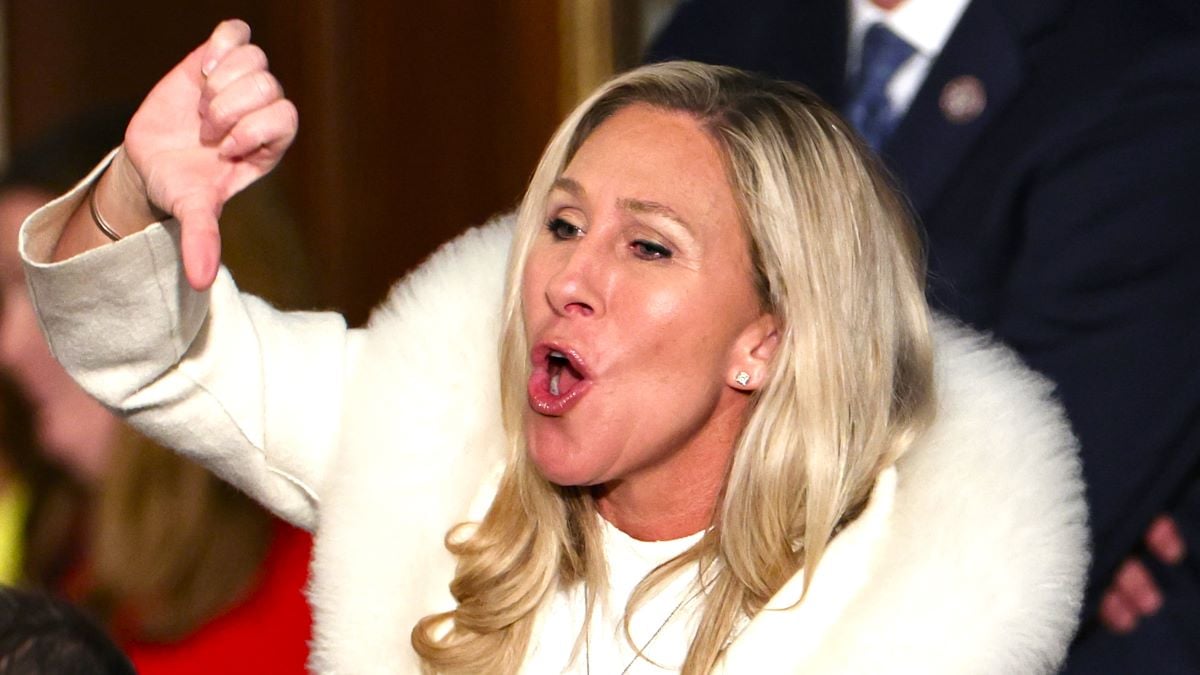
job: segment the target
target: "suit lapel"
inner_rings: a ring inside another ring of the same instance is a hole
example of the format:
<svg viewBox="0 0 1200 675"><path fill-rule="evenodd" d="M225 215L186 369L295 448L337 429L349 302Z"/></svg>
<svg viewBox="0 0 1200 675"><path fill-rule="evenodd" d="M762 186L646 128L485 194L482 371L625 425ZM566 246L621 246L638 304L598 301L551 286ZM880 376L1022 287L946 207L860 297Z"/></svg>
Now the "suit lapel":
<svg viewBox="0 0 1200 675"><path fill-rule="evenodd" d="M968 7L929 73L906 115L883 148L884 159L899 179L918 213L926 213L983 131L992 123L1017 91L1022 77L1021 45L1010 20L999 11L992 0L976 0Z"/></svg>

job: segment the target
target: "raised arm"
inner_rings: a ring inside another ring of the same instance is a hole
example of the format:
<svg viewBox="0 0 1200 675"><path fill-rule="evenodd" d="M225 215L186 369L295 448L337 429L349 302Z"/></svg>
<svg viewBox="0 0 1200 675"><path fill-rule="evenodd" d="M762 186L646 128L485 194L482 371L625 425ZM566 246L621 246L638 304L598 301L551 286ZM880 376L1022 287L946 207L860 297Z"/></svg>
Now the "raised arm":
<svg viewBox="0 0 1200 675"><path fill-rule="evenodd" d="M225 201L275 165L297 130L295 111L267 71L263 52L249 43L249 28L242 22L221 23L207 42L192 53L154 88L129 125L124 145L75 190L35 213L22 228L21 250L33 299L53 352L84 388L148 435L195 458L293 522L308 527L315 525L320 486L338 440L343 382L355 359L358 338L335 313L280 313L258 299L240 294L227 272L220 271L217 218ZM115 243L98 227L93 210L122 237Z"/></svg>

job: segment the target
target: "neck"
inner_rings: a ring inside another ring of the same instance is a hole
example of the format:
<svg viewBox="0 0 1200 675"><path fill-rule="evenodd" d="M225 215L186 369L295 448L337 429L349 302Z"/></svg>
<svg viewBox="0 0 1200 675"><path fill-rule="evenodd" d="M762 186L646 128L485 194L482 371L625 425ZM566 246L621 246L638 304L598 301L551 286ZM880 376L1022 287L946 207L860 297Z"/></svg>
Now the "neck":
<svg viewBox="0 0 1200 675"><path fill-rule="evenodd" d="M887 11L891 11L904 2L904 0L871 0L872 3L881 9Z"/></svg>
<svg viewBox="0 0 1200 675"><path fill-rule="evenodd" d="M593 488L598 513L610 523L633 538L645 541L670 540L693 534L711 526L720 499L723 493L737 440L745 423L748 410L746 397L731 390L729 396L692 440L666 460Z"/></svg>
<svg viewBox="0 0 1200 675"><path fill-rule="evenodd" d="M595 488L597 510L604 519L633 538L645 541L655 541L675 539L690 535L709 527L724 483L723 474L720 479L704 481L701 485L692 480L676 480L673 485L660 484L648 490L637 484L632 485L625 481L617 481Z"/></svg>

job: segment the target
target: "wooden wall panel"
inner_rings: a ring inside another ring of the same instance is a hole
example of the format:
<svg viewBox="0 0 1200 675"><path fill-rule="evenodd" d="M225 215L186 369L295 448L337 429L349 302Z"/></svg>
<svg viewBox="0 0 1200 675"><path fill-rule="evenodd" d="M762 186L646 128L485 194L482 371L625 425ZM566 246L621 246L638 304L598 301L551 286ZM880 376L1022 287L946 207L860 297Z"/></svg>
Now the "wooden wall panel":
<svg viewBox="0 0 1200 675"><path fill-rule="evenodd" d="M458 231L514 204L558 118L559 70L558 8L556 0L462 0L445 2L368 0L350 3L321 0L209 0L181 3L141 0L9 0L10 98L14 141L27 139L97 103L140 98L157 78L204 38L218 19L236 15L249 20L275 71L301 111L301 136L278 173L306 240L324 304L345 311L352 322L360 322L393 280Z"/></svg>

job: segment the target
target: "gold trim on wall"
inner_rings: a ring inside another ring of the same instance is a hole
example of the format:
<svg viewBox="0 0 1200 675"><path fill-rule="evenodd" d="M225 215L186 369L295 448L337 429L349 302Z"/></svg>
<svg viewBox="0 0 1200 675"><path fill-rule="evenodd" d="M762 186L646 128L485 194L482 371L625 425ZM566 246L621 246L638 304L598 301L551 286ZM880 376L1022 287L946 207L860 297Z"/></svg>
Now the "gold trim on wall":
<svg viewBox="0 0 1200 675"><path fill-rule="evenodd" d="M613 26L613 0L559 0L560 63L560 87L559 104L563 116L587 95L615 72Z"/></svg>
<svg viewBox="0 0 1200 675"><path fill-rule="evenodd" d="M11 148L11 131L9 102L11 95L9 83L9 72L10 68L8 56L9 52L8 40L9 30L8 22L7 1L2 1L0 5L0 168L7 167L10 158Z"/></svg>

